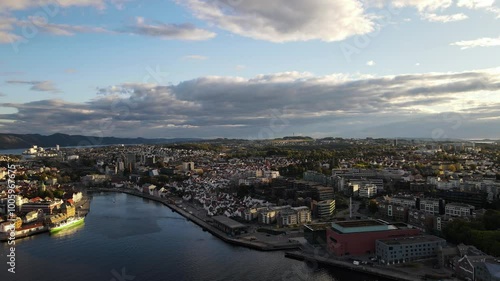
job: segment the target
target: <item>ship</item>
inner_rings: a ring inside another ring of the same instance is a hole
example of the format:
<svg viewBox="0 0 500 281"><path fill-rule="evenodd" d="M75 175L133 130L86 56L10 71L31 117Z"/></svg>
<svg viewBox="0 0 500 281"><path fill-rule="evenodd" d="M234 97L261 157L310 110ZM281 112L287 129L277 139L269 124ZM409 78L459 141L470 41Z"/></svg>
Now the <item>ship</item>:
<svg viewBox="0 0 500 281"><path fill-rule="evenodd" d="M55 233L61 230L74 226L79 225L83 223L85 217L70 217L65 221L50 227L49 228L50 233Z"/></svg>

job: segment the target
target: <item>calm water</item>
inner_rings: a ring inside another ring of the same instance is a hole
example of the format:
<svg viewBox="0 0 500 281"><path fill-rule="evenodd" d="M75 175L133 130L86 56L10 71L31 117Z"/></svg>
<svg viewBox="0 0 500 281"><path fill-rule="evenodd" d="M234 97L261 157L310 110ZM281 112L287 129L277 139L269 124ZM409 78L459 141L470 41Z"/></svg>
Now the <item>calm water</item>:
<svg viewBox="0 0 500 281"><path fill-rule="evenodd" d="M144 199L124 194L94 194L91 205L91 211L86 218L84 225L55 235L43 234L16 241L16 274L7 273L6 257L8 248L7 242L1 245L0 270L0 280L25 281L92 281L195 280L359 280L377 280L371 277L352 272L320 268L313 269L305 263L285 258L283 252L260 252L226 244L161 204Z"/></svg>

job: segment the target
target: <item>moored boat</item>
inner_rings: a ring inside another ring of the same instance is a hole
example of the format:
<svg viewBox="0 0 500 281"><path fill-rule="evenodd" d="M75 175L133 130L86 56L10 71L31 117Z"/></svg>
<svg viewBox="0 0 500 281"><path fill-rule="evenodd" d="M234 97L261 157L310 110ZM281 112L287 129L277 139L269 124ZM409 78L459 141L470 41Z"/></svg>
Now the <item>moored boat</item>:
<svg viewBox="0 0 500 281"><path fill-rule="evenodd" d="M67 228L78 225L82 224L84 221L85 217L73 217L69 218L65 221L50 227L49 228L50 233L54 233Z"/></svg>

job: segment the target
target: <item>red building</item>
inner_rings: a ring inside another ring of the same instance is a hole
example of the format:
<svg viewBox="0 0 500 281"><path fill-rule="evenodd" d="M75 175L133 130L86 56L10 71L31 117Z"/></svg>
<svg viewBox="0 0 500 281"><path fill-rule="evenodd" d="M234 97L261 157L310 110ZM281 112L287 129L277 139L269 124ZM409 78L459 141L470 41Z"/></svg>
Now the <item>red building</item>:
<svg viewBox="0 0 500 281"><path fill-rule="evenodd" d="M334 222L331 227L327 229L327 240L328 250L332 253L338 256L349 255L356 255L375 254L375 240L412 236L419 235L421 231L403 223L396 223L392 224L379 220L357 220L355 221L348 221Z"/></svg>

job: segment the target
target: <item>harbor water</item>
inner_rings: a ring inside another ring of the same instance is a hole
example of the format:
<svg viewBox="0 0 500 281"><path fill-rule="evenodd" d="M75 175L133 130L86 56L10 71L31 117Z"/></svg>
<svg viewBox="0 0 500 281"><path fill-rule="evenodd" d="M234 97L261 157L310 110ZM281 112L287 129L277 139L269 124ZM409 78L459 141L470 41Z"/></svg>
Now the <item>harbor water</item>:
<svg viewBox="0 0 500 281"><path fill-rule="evenodd" d="M283 252L262 252L226 244L162 204L130 195L118 193L102 193L93 195L89 212L83 225L61 231L56 234L45 233L15 241L15 274L8 272L7 256L11 247L6 243L1 244L0 269L0 280L19 281L109 281L202 280L350 280L380 280L380 278L340 269L332 269L285 258Z"/></svg>

